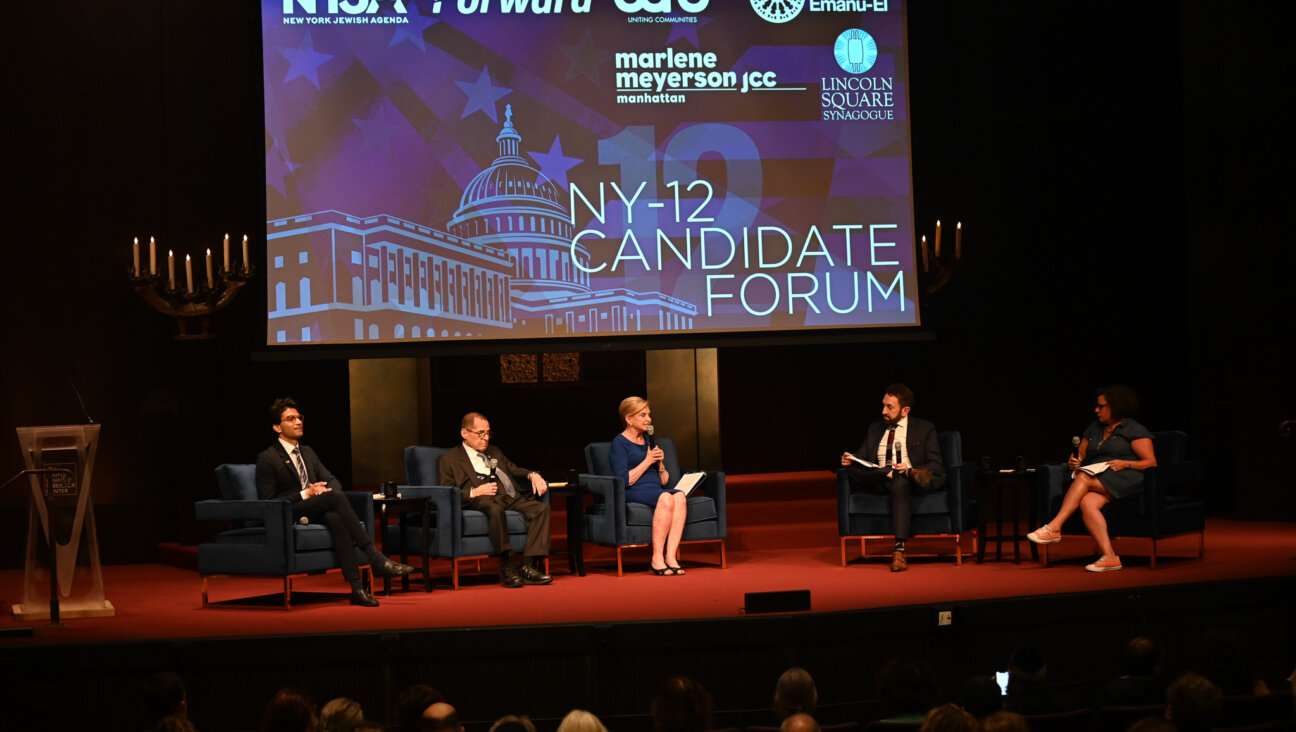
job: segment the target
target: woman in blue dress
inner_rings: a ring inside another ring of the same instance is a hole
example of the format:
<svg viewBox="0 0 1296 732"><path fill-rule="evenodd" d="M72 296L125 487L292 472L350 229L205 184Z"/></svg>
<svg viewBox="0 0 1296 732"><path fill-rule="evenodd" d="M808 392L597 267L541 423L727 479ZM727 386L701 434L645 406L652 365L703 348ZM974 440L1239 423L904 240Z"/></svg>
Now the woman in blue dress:
<svg viewBox="0 0 1296 732"><path fill-rule="evenodd" d="M1064 522L1079 508L1086 526L1102 553L1098 560L1086 566L1087 570L1097 572L1120 570L1122 565L1112 546L1102 508L1110 502L1143 491L1143 471L1156 465L1152 435L1145 427L1129 417L1137 409L1137 398L1129 387L1114 385L1097 390L1096 419L1085 431L1077 455L1069 458L1068 465L1073 471L1073 481L1064 498L1058 514L1049 522L1027 536L1032 542L1049 545L1061 540L1060 530ZM1103 464L1107 467L1093 475L1078 469L1084 466L1098 466Z"/></svg>
<svg viewBox="0 0 1296 732"><path fill-rule="evenodd" d="M678 490L666 488L670 477L663 463L664 453L660 447L649 446L646 434L652 423L650 407L648 401L639 397L629 397L622 401L619 412L625 429L612 440L610 451L610 462L614 475L622 479L627 487L625 500L653 507L651 572L660 576L683 575L684 570L669 560L676 559L685 523L687 509L686 496Z"/></svg>

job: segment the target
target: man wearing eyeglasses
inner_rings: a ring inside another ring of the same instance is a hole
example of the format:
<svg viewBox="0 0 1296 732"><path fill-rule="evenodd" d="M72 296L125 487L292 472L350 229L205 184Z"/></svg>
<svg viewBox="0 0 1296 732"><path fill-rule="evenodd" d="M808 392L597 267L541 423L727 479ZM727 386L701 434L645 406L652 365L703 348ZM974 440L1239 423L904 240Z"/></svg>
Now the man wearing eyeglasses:
<svg viewBox="0 0 1296 732"><path fill-rule="evenodd" d="M497 446L490 445L491 433L489 421L481 413L469 412L461 421L462 448L449 450L439 459L439 484L461 488L464 509L483 511L488 521L488 533L495 553L500 559L501 585L511 588L549 584L553 578L543 572L543 562L549 552L550 508L540 499L548 489L546 481L536 472L514 465ZM508 556L513 552L507 528L505 511L518 512L528 525L522 563L515 565Z"/></svg>
<svg viewBox="0 0 1296 732"><path fill-rule="evenodd" d="M410 566L392 561L379 552L342 491L341 483L322 463L310 447L300 444L304 432L302 416L292 398L275 399L270 409L270 421L279 438L258 456L256 467L257 493L262 500L286 500L291 503L293 520L327 525L344 580L352 587L350 602L354 605L373 607L379 605L360 578L359 564L353 547L358 548L368 557L373 571L377 576L402 576L413 570Z"/></svg>
<svg viewBox="0 0 1296 732"><path fill-rule="evenodd" d="M930 422L908 416L914 402L914 392L903 384L896 383L887 387L882 400L881 419L868 427L864 443L856 453L843 453L840 464L846 468L851 482L870 492L890 494L892 501L892 522L896 541L893 552L891 572L907 571L906 542L911 533L912 495L939 489L946 481L936 427ZM856 462L856 457L879 467L867 467Z"/></svg>

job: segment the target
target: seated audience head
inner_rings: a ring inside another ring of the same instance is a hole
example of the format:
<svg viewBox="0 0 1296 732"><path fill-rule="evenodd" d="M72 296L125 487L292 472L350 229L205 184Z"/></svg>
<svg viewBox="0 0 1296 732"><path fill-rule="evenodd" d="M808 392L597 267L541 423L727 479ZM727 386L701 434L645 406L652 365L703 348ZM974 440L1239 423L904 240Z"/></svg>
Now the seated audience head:
<svg viewBox="0 0 1296 732"><path fill-rule="evenodd" d="M320 709L318 728L320 732L351 732L364 718L363 712L358 702L344 697L340 697L329 701Z"/></svg>
<svg viewBox="0 0 1296 732"><path fill-rule="evenodd" d="M527 716L507 715L496 720L490 728L489 732L536 732L535 726Z"/></svg>
<svg viewBox="0 0 1296 732"><path fill-rule="evenodd" d="M1110 409L1111 422L1114 423L1138 413L1138 399L1135 391L1126 386L1115 384L1098 388L1095 395L1105 397Z"/></svg>
<svg viewBox="0 0 1296 732"><path fill-rule="evenodd" d="M148 677L143 684L143 695L142 704L146 728L151 728L167 717L187 715L187 693L182 679L174 672L159 672Z"/></svg>
<svg viewBox="0 0 1296 732"><path fill-rule="evenodd" d="M1024 716L1015 712L1004 710L1000 710L981 720L981 732L1030 732L1029 726Z"/></svg>
<svg viewBox="0 0 1296 732"><path fill-rule="evenodd" d="M1171 721L1179 732L1204 732L1214 727L1220 715L1223 694L1218 686L1205 677L1192 673L1187 673L1174 681L1168 688L1166 694L1166 718Z"/></svg>
<svg viewBox="0 0 1296 732"><path fill-rule="evenodd" d="M974 675L965 682L960 693L960 703L964 709L978 719L983 719L1003 708L1002 690L993 677L982 675Z"/></svg>
<svg viewBox="0 0 1296 732"><path fill-rule="evenodd" d="M922 660L909 658L897 658L889 661L879 670L876 680L877 694L885 718L902 715L924 714L935 706L940 695L937 678L929 664Z"/></svg>
<svg viewBox="0 0 1296 732"><path fill-rule="evenodd" d="M317 724L317 713L316 706L306 694L292 687L286 687L278 692L268 704L261 725L261 732L313 732Z"/></svg>
<svg viewBox="0 0 1296 732"><path fill-rule="evenodd" d="M423 710L418 728L422 732L462 732L463 727L456 709L447 703L443 702L435 702Z"/></svg>
<svg viewBox="0 0 1296 732"><path fill-rule="evenodd" d="M976 720L964 710L953 704L946 704L934 708L928 713L920 728L920 732L979 732L979 726Z"/></svg>
<svg viewBox="0 0 1296 732"><path fill-rule="evenodd" d="M654 732L708 732L712 727L713 704L712 698L700 684L686 677L679 676L668 679L654 697L651 706Z"/></svg>
<svg viewBox="0 0 1296 732"><path fill-rule="evenodd" d="M817 703L817 690L813 679L807 671L798 667L793 667L784 672L778 680L774 694L773 707L778 718L785 718L796 713L813 714Z"/></svg>
<svg viewBox="0 0 1296 732"><path fill-rule="evenodd" d="M786 717L780 725L780 732L821 732L821 727L815 718L808 713L800 712L796 712Z"/></svg>
<svg viewBox="0 0 1296 732"><path fill-rule="evenodd" d="M394 722L397 727L404 732L413 732L419 728L421 719L425 710L439 702L444 702L444 697L439 691L425 684L415 684L405 689L397 699L394 712Z"/></svg>
<svg viewBox="0 0 1296 732"><path fill-rule="evenodd" d="M1009 663L1009 681L1008 692L1011 694L1042 686L1047 678L1048 669L1044 654L1032 646L1021 646L1012 653Z"/></svg>
<svg viewBox="0 0 1296 732"><path fill-rule="evenodd" d="M573 709L566 715L557 728L557 732L608 732L602 722L591 712L579 709Z"/></svg>
<svg viewBox="0 0 1296 732"><path fill-rule="evenodd" d="M1159 676L1164 657L1164 653L1160 645L1150 638L1144 636L1140 636L1130 640L1125 646L1123 655L1124 669L1125 674L1132 677L1150 679Z"/></svg>

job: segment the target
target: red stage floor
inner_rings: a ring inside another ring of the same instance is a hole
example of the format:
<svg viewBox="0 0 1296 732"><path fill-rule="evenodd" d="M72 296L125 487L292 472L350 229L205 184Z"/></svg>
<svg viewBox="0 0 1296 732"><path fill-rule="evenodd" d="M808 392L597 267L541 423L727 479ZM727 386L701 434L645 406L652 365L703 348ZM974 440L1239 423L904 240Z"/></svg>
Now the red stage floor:
<svg viewBox="0 0 1296 732"><path fill-rule="evenodd" d="M1052 547L1051 564L994 562L976 565L967 556L960 568L951 557L914 557L908 573L892 574L883 555L840 568L838 547L730 552L727 571L688 561L718 561L718 553L704 547L685 547L686 576L656 577L645 572L646 557L631 555L633 571L618 579L613 564L595 562L585 578L565 575L565 560L554 561L555 584L514 590L499 588L493 572L466 578L462 589L452 592L443 576L432 594L411 591L380 598L381 608L351 608L342 596L315 594L340 592L344 587L338 574L305 578L294 583L294 608L289 611L267 607L201 607L200 582L195 572L163 565L110 566L104 569L106 593L118 612L111 618L67 619L63 628L45 628L41 622L16 623L8 609L20 596L21 571L0 571L1 629L24 625L37 627L36 637L0 640L0 644L85 643L183 638L511 625L522 623L582 623L741 616L745 592L810 589L813 612L823 612L1056 594L1261 577L1296 576L1296 524L1211 519L1207 529L1205 559L1185 559L1196 551L1196 536L1163 541L1157 570L1147 567L1148 541L1129 539L1117 543L1127 568L1121 572L1094 574L1081 569L1091 558L1091 540L1071 537ZM227 578L211 582L212 601L278 592L278 580ZM909 550L915 555L934 544L915 539ZM885 551L887 542L877 541L876 550ZM513 601L500 603L501 592ZM848 556L857 556L857 542Z"/></svg>

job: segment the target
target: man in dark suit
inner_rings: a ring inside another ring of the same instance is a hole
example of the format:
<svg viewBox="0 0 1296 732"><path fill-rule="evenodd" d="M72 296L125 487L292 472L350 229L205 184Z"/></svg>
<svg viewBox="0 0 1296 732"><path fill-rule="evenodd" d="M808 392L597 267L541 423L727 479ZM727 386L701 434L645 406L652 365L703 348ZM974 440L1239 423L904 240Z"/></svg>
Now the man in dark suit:
<svg viewBox="0 0 1296 732"><path fill-rule="evenodd" d="M367 555L374 573L380 576L398 576L408 574L412 567L390 560L379 552L342 491L341 483L322 463L311 448L299 443L303 434L303 419L294 400L280 397L270 408L272 428L279 438L258 456L256 467L258 497L264 500L286 500L291 503L294 520L305 519L312 523L323 523L328 527L344 579L351 585L350 604L371 607L378 605L361 580L358 563L353 547L358 547Z"/></svg>
<svg viewBox="0 0 1296 732"><path fill-rule="evenodd" d="M936 427L931 422L908 417L914 401L914 394L906 385L896 383L887 388L882 401L882 420L869 425L864 443L856 453L843 453L840 464L847 469L850 480L864 490L891 495L893 525L896 539L891 567L892 572L906 571L905 542L909 538L913 494L937 490L945 483L945 476ZM878 466L872 467L861 465L852 458L863 460Z"/></svg>
<svg viewBox="0 0 1296 732"><path fill-rule="evenodd" d="M491 432L489 423L481 413L469 412L461 422L462 445L443 454L439 461L439 484L461 488L463 508L485 512L492 547L500 559L501 585L515 589L525 584L542 585L552 582L552 577L542 571L543 561L549 554L550 507L539 499L549 488L539 473L514 465L497 446L490 445ZM504 513L509 510L520 513L527 523L527 539L523 553L525 560L521 565L514 565L508 556L512 550Z"/></svg>

